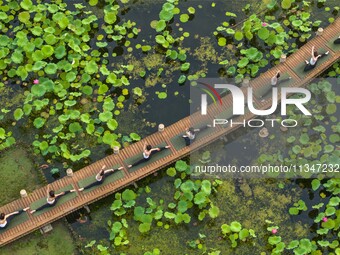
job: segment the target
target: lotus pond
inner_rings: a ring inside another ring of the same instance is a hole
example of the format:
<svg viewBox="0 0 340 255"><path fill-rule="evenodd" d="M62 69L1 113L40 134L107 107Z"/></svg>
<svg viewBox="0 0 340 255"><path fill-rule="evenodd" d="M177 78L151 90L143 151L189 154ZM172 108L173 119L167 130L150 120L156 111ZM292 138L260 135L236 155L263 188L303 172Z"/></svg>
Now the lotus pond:
<svg viewBox="0 0 340 255"><path fill-rule="evenodd" d="M66 168L77 170L111 153L114 146L125 147L156 131L158 123L168 125L190 114L190 89L198 78L213 77L233 78L240 87L243 79L252 79L279 63L281 54L289 55L313 37L319 27L326 27L338 17L340 6L338 0L241 0L237 1L113 0L66 1L0 0L0 126L1 176L14 171L13 179L5 180L1 188L11 187L10 195L1 198L1 205L15 199L22 183L28 191L66 175ZM220 175L197 174L189 164L189 159L185 158L156 174L138 182L138 188L129 187L89 206L90 212L82 210L66 217L67 222L58 222L53 233L40 240L41 236L38 232L0 249L1 254L60 254L212 254L340 254L339 234L340 220L340 179L335 175L311 175L305 172L299 176L286 175L280 176L272 175L265 178L230 178ZM285 131L268 127L269 137L259 138L259 129L241 129L190 155L204 164L223 161L236 165L330 163L339 165L339 83L340 65L336 63L308 87L313 95L308 107L314 116L306 118L292 109L288 110L289 117L299 121L299 127ZM216 147L227 153L215 154ZM55 244L66 243L57 250Z"/></svg>

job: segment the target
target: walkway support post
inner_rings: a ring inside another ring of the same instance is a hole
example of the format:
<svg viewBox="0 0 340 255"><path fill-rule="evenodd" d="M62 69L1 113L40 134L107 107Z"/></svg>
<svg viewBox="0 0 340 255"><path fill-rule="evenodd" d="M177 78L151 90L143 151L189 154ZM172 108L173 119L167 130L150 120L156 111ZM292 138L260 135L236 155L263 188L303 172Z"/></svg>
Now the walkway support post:
<svg viewBox="0 0 340 255"><path fill-rule="evenodd" d="M119 152L119 147L118 146L114 146L113 148L113 152L114 154L118 154Z"/></svg>
<svg viewBox="0 0 340 255"><path fill-rule="evenodd" d="M70 168L69 167L66 171L68 177L72 177L73 175L73 170Z"/></svg>
<svg viewBox="0 0 340 255"><path fill-rule="evenodd" d="M286 60L286 55L284 54L282 54L280 58L280 63L284 63Z"/></svg>
<svg viewBox="0 0 340 255"><path fill-rule="evenodd" d="M159 132L163 132L165 128L164 124L159 124L158 129Z"/></svg>
<svg viewBox="0 0 340 255"><path fill-rule="evenodd" d="M323 28L318 28L317 32L316 33L317 36L320 36L323 32Z"/></svg>
<svg viewBox="0 0 340 255"><path fill-rule="evenodd" d="M23 190L20 190L20 195L23 199L24 198L28 196L27 193L28 192L24 189L21 189Z"/></svg>

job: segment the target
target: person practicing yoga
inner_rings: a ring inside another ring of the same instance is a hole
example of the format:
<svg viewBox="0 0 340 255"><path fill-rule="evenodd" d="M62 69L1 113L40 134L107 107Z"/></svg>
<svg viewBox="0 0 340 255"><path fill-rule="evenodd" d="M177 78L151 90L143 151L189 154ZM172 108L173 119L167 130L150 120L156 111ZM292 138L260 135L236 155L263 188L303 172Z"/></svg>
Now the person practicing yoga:
<svg viewBox="0 0 340 255"><path fill-rule="evenodd" d="M78 189L79 191L83 191L83 190L91 188L95 186L100 185L104 182L105 178L114 173L114 171L123 169L123 167L120 167L116 169L110 169L104 170L106 167L104 164L101 169L95 177L96 180L88 185L84 187ZM74 193L75 189L73 189L69 191Z"/></svg>
<svg viewBox="0 0 340 255"><path fill-rule="evenodd" d="M32 214L36 212L37 211L43 210L43 209L55 206L57 203L58 199L65 195L69 193L71 191L60 192L62 193L55 194L55 191L51 190L50 189L50 184L48 184L46 194L47 199L47 203L41 206L34 210L31 210L30 213Z"/></svg>
<svg viewBox="0 0 340 255"><path fill-rule="evenodd" d="M305 59L306 65L304 69L305 72L311 70L315 67L318 60L319 59L329 54L329 51L326 52L320 55L319 55L317 51L314 50L315 47L313 45L312 49L312 53L311 51L312 56L309 62L306 60Z"/></svg>
<svg viewBox="0 0 340 255"><path fill-rule="evenodd" d="M281 76L280 74L280 70L278 70L276 74L271 78L271 85L274 86L279 85L279 83L282 83L287 81L291 79L293 77L289 77L285 79L281 80L279 80L280 76Z"/></svg>
<svg viewBox="0 0 340 255"><path fill-rule="evenodd" d="M162 150L170 148L170 146L166 146L162 148L152 148L152 146L145 143L144 142L143 153L143 158L140 160L135 162L135 163L128 165L129 168L131 168L149 160L151 157L153 155L158 152L162 151Z"/></svg>
<svg viewBox="0 0 340 255"><path fill-rule="evenodd" d="M30 208L28 207L8 214L2 213L0 213L0 229L6 229L8 226L10 222L14 217L19 215L24 212L25 212Z"/></svg>
<svg viewBox="0 0 340 255"><path fill-rule="evenodd" d="M334 42L334 44L340 44L340 35Z"/></svg>
<svg viewBox="0 0 340 255"><path fill-rule="evenodd" d="M194 140L197 132L200 132L206 129L211 127L211 125L207 125L199 129L196 129L192 127L186 129L185 131L185 135L181 136L184 138L186 145L187 146L189 146Z"/></svg>

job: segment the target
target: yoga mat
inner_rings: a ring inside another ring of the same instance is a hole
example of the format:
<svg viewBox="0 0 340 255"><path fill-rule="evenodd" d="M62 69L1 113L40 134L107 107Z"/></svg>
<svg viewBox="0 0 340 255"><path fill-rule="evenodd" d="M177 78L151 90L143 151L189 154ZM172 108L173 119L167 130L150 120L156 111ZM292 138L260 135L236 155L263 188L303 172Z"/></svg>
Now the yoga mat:
<svg viewBox="0 0 340 255"><path fill-rule="evenodd" d="M124 177L125 176L123 168L122 170L118 170L114 171L114 173L106 177L104 181L101 185L95 186L91 188L87 189L81 192L85 192L85 193L93 190L109 183L110 183L114 182ZM86 186L92 183L97 180L96 179L95 177L97 174L97 173L93 175L79 181L78 182L79 187L81 188ZM120 167L119 165L116 165L110 168L116 169Z"/></svg>
<svg viewBox="0 0 340 255"><path fill-rule="evenodd" d="M179 150L185 147L186 147L185 141L183 137L181 137L185 134L185 130L181 133L176 135L170 139L170 140L172 144L176 150ZM194 140L193 143L198 140L211 133L214 132L215 129L212 127L199 132L197 132ZM202 123L201 123L194 127L195 128L200 128L205 126L208 124L213 124L209 121L207 121ZM223 113L224 112L220 113L223 114ZM217 118L219 118L218 116ZM220 118L222 118L221 116Z"/></svg>
<svg viewBox="0 0 340 255"><path fill-rule="evenodd" d="M306 64L303 60L303 62L294 67L293 69L300 78L303 78L308 74L313 71L313 69L306 72L305 73L304 69L306 65ZM331 57L331 53L329 53L329 54L325 56L318 60L315 67L313 68L318 68L318 66L322 64L322 63L326 61ZM318 54L326 52L326 50L322 48L318 49ZM310 60L311 55L309 54L310 55L306 56L306 60Z"/></svg>
<svg viewBox="0 0 340 255"><path fill-rule="evenodd" d="M142 163L134 167L127 169L130 171L128 172L133 172L145 166L162 158L171 154L171 150L169 149L164 149L164 150L153 155L151 157L149 160ZM128 165L129 165L143 158L142 151L140 153L129 158L124 160L124 162ZM163 147L167 145L165 142L162 143L152 147L155 148L159 147Z"/></svg>
<svg viewBox="0 0 340 255"><path fill-rule="evenodd" d="M327 44L327 46L331 48L331 49L335 51L339 51L340 49L340 44L334 44L334 41L338 38L340 34L338 35L333 37Z"/></svg>
<svg viewBox="0 0 340 255"><path fill-rule="evenodd" d="M7 228L5 229L1 229L0 227L0 234L1 234L14 227L28 220L29 218L26 212L25 212L21 213L22 214L16 216L12 219L11 219L9 223L7 223Z"/></svg>
<svg viewBox="0 0 340 255"><path fill-rule="evenodd" d="M76 197L77 196L76 192L72 192L65 195L58 199L57 203L54 207L46 208L36 212L32 214L35 216L37 216L60 205ZM30 207L32 211L33 210L36 209L41 206L47 203L47 198L45 197L32 203ZM55 191L56 194L73 189L75 189L74 188L71 184L67 186L62 188L59 190Z"/></svg>
<svg viewBox="0 0 340 255"><path fill-rule="evenodd" d="M253 92L256 98L260 100L263 99L267 99L272 96L272 92L271 92L273 87L281 88L282 87L288 87L294 80L293 78L288 80L284 80L286 79L290 76L289 75L288 73L283 73L285 74L282 74L279 80L279 83L275 86L271 85L271 77L268 82L262 85L262 87L258 88L255 90Z"/></svg>

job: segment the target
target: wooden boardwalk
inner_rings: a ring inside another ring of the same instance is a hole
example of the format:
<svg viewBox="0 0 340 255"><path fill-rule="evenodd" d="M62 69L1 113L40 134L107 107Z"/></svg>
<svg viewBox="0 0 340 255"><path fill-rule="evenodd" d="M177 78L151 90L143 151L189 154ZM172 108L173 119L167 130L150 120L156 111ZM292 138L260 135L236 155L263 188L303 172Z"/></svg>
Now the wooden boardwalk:
<svg viewBox="0 0 340 255"><path fill-rule="evenodd" d="M46 225L61 218L70 213L88 204L92 203L129 185L157 171L187 155L192 151L196 150L216 140L220 137L235 130L238 126L224 128L220 127L213 128L213 130L202 139L198 137L190 147L184 147L177 149L173 142L172 138L177 135L182 133L185 128L192 126L197 126L205 120L210 120L221 113L221 109L219 105L208 105L208 113L203 119L199 112L183 119L165 128L164 132L157 132L126 148L121 150L118 155L110 155L74 173L73 177L65 177L56 181L51 184L51 188L55 190L59 190L71 185L75 188L79 188L79 181L95 175L101 168L104 164L108 167L116 165L124 166L119 179L102 185L93 190L86 192L78 192L75 197L57 205L47 211L37 215L24 214L25 219L19 224L15 226L15 218L5 231L0 232L0 246L5 245ZM286 62L280 64L274 67L250 82L250 86L256 91L260 91L275 73L279 68L282 74L292 77L289 87L301 87L305 85L315 77L322 73L340 58L340 47L333 47L332 43L336 37L340 35L340 17L336 21L325 29L322 35L316 36L293 54L287 58ZM155 146L164 142L172 146L169 151L158 153L164 157L151 162L135 171L128 170L127 164L124 160L141 154L144 142ZM19 199L8 204L0 208L0 212L9 213L18 209L26 207L39 200L45 198L46 186L29 194L28 197ZM311 48L314 44L316 50L321 49L330 51L329 56L322 61L311 71L305 75L300 72L299 66L305 59L309 59L311 54ZM271 99L263 100L260 98L254 98L254 103L257 109L268 109L271 105ZM232 97L228 95L222 98L224 110L232 106ZM255 117L252 113L247 113L243 118L249 120Z"/></svg>

